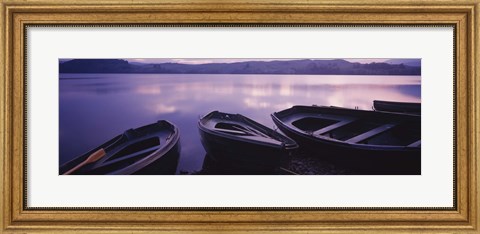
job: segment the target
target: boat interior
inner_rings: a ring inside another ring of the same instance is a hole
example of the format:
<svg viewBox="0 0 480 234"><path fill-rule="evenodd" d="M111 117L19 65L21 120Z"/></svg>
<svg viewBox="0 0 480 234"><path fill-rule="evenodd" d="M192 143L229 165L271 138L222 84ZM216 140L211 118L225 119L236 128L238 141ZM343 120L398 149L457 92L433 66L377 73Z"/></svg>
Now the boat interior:
<svg viewBox="0 0 480 234"><path fill-rule="evenodd" d="M96 162L84 167L84 170L94 173L108 173L125 167L133 164L154 153L163 147L171 136L173 132L169 131L162 131L140 137L136 136L135 137L130 130L122 134L120 140L107 147L107 154L103 158ZM161 142L165 142L162 145Z"/></svg>
<svg viewBox="0 0 480 234"><path fill-rule="evenodd" d="M417 147L421 147L420 134L420 122L412 121L403 121L399 119L394 120L388 119L375 119L363 117L310 113L300 113L291 115L281 120L288 125L308 134L321 138L328 138L352 144L362 144L373 145L394 146Z"/></svg>
<svg viewBox="0 0 480 234"><path fill-rule="evenodd" d="M254 136L271 137L260 131L250 127L246 125L241 125L237 123L227 122L219 122L215 124L215 130L227 133L234 135L249 136Z"/></svg>
<svg viewBox="0 0 480 234"><path fill-rule="evenodd" d="M263 126L257 123L252 123L242 116L238 115L234 115L217 112L212 112L209 117L204 118L201 122L203 126L212 130L226 134L242 138L247 139L269 143L279 145L286 141L286 138L282 137L279 133L275 133L274 131Z"/></svg>

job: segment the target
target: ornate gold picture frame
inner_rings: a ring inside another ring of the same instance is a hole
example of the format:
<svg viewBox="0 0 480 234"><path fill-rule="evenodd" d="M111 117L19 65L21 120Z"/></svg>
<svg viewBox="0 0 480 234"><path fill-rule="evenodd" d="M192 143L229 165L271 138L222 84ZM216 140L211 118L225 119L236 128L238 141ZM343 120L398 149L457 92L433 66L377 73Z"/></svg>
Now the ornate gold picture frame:
<svg viewBox="0 0 480 234"><path fill-rule="evenodd" d="M328 1L324 0L304 1L155 1L142 0L134 2L117 0L108 1L76 0L61 2L50 0L29 1L1 0L1 55L0 116L1 144L0 177L2 184L0 188L1 232L56 232L61 233L78 231L95 233L102 232L184 232L188 231L211 232L350 232L354 233L362 231L377 232L395 231L414 232L463 232L478 233L480 224L478 187L479 183L478 142L478 98L479 36L480 0L441 1L429 0L417 2L399 0L385 1L370 0ZM118 209L64 209L60 208L34 209L26 207L26 162L24 156L27 150L25 138L26 132L26 81L25 33L28 25L139 25L143 24L189 24L198 26L212 24L239 24L247 26L258 24L377 25L409 26L414 25L453 25L455 29L454 67L455 81L455 146L454 209L388 209L263 209L259 208L231 209L146 209L140 208Z"/></svg>

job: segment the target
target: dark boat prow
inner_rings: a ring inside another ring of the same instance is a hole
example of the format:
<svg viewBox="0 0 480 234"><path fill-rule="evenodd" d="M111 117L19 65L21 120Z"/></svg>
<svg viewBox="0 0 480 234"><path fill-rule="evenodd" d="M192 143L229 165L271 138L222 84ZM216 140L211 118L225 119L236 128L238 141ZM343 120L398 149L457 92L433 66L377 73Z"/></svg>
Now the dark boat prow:
<svg viewBox="0 0 480 234"><path fill-rule="evenodd" d="M202 143L209 156L222 163L232 164L238 167L248 168L249 170L258 169L257 171L268 170L272 170L283 164L287 158L298 146L295 141L273 130L239 114L232 114L213 111L200 119L198 125Z"/></svg>
<svg viewBox="0 0 480 234"><path fill-rule="evenodd" d="M421 113L421 103L403 102L384 101L380 100L374 100L373 102L373 106L376 111L394 112L397 113L413 114L420 115Z"/></svg>
<svg viewBox="0 0 480 234"><path fill-rule="evenodd" d="M106 155L94 163L88 164L82 167L73 174L92 174L96 175L107 174L117 175L140 174L150 174L154 175L165 174L175 174L180 152L179 137L179 132L177 127L164 119L155 123L134 129L130 129L84 154L79 156L60 166L60 174L63 174L83 161L93 153L101 149L105 149Z"/></svg>
<svg viewBox="0 0 480 234"><path fill-rule="evenodd" d="M421 159L420 116L404 114L361 110L331 107L311 106L295 106L272 114L272 119L279 129L297 142L303 148L326 159L335 163L353 167L374 174L420 174Z"/></svg>

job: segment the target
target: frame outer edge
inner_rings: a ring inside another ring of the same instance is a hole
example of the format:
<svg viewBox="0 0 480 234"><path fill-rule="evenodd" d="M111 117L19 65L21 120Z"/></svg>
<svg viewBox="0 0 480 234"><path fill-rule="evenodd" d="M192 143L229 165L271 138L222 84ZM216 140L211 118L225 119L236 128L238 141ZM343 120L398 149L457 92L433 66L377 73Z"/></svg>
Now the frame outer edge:
<svg viewBox="0 0 480 234"><path fill-rule="evenodd" d="M5 100L5 89L6 71L1 68L5 68L5 60L6 54L5 37L6 29L4 24L5 22L5 7L3 2L0 2L0 56L0 82L1 80L0 89L0 150L0 154L2 157L0 160L0 180L2 185L0 187L0 206L2 217L0 220L0 230L4 230L6 225L5 224L6 217L5 212L5 191L4 187L6 183L5 182L4 173L5 175L4 166L4 158L2 158L6 155L5 148L5 140L4 142L5 134L5 117L4 119L6 105Z"/></svg>
<svg viewBox="0 0 480 234"><path fill-rule="evenodd" d="M472 88L471 92L473 92L472 98L473 98L472 106L474 115L474 119L471 121L473 126L472 127L472 153L471 157L472 163L471 170L471 184L469 185L472 189L471 194L471 211L472 225L475 230L480 233L480 214L479 216L480 208L480 192L479 194L480 182L479 176L480 168L480 153L477 148L480 144L480 112L479 114L480 102L479 94L480 92L480 87L478 79L480 79L480 71L479 73L480 65L480 31L479 27L480 19L480 1L476 1L474 6L471 29L472 30L471 37L471 51L473 51L471 57L471 66L474 66L471 70L472 80Z"/></svg>
<svg viewBox="0 0 480 234"><path fill-rule="evenodd" d="M467 186L466 193L462 196L468 196L464 202L467 207L458 207L460 212L464 209L466 209L465 215L467 215L468 224L477 234L480 221L478 215L478 210L479 204L477 204L478 198L478 166L477 160L479 153L477 152L478 132L478 99L478 94L477 75L476 70L478 70L478 51L475 50L478 44L478 31L476 27L478 23L479 2L473 5L470 11L467 15L465 29L466 31L464 40L465 54L465 71L458 71L458 74L466 78L465 81L467 86L465 90L470 94L465 97L466 105L467 119L466 123L467 131L467 148L465 160L467 160L464 166L467 166L467 174L465 177L466 181L460 182L465 186ZM464 170L464 168L458 168L458 172ZM459 188L459 192L464 189Z"/></svg>
<svg viewBox="0 0 480 234"><path fill-rule="evenodd" d="M11 54L9 50L11 43L9 30L11 27L9 19L10 15L7 6L4 1L0 0L0 38L1 42L0 49L0 76L1 80L0 91L0 105L0 130L1 134L0 139L0 152L2 157L0 161L0 178L1 184L0 189L0 193L2 197L0 200L0 208L2 216L0 219L0 230L6 231L11 224L11 174L10 165L11 154L10 150L11 134L11 126L9 122L11 119L11 94L11 83L8 79L11 72L8 61L11 61Z"/></svg>
<svg viewBox="0 0 480 234"><path fill-rule="evenodd" d="M0 161L0 179L3 183L0 187L0 208L3 214L0 220L1 231L7 231L12 222L11 191L12 178L6 175L11 172L11 165L12 147L14 143L11 138L12 130L12 107L11 103L13 94L10 88L13 81L6 79L13 76L11 65L13 61L13 52L9 47L14 43L10 33L13 13L8 11L8 7L4 1L0 0L0 24L1 28L0 35L1 44L0 49L0 67L5 68L5 70L0 69L0 78L2 78L0 88L0 129L1 133L0 140L0 152L3 157ZM479 30L477 29L480 16L479 2L475 1L474 7L471 11L473 14L467 27L470 32L466 35L468 38L466 46L468 47L468 72L467 70L469 87L467 89L471 94L467 97L469 106L468 110L474 112L468 116L472 118L468 121L470 137L467 144L471 144L468 151L468 159L471 160L468 164L469 172L467 183L470 188L469 193L468 217L469 221L476 234L480 225L480 220L478 216L478 212L480 207L478 189L480 185L477 174L480 169L479 158L480 152L477 152L477 146L480 142L479 136L480 132L479 125L479 112L480 102L478 97L480 89L477 79L480 78L478 74L478 70L480 66L480 52L478 49L480 42ZM43 2L53 3L53 1L34 1L24 1L28 4ZM6 2L20 3L20 1L7 1ZM88 1L76 0L79 2L90 2ZM111 1L98 1L101 2L113 2ZM455 3L452 1L442 1ZM10 129L5 128L10 125Z"/></svg>
<svg viewBox="0 0 480 234"><path fill-rule="evenodd" d="M110 4L123 5L132 5L130 4L141 5L159 4L170 5L189 5L210 4L215 5L222 4L233 5L239 3L245 5L319 5L317 4L326 5L345 6L354 4L371 5L379 5L383 6L394 5L405 5L412 4L411 0L344 0L264 0L261 1L257 0L244 0L240 1L234 0L212 0L208 1L202 0L138 0L134 1L124 0L72 0L68 1L48 0L4 0L2 1L8 4L23 5L43 5L47 4L56 5L81 5L85 4L92 5L106 5ZM478 3L478 0L418 0L414 2L418 5L466 5Z"/></svg>

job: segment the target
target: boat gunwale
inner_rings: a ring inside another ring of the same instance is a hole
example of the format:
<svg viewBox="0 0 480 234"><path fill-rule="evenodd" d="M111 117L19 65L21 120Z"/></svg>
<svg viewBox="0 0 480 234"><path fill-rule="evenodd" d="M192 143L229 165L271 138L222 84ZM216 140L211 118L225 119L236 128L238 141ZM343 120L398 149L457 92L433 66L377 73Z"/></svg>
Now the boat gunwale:
<svg viewBox="0 0 480 234"><path fill-rule="evenodd" d="M354 111L358 113L370 115L374 115L378 113L384 116L382 117L387 117L392 118L390 117L399 118L418 118L419 115L417 114L406 113L392 112L383 111L367 110L348 108L335 106L320 106L314 105L310 106L300 105L295 105L291 107L277 112L273 113L279 115L277 114L285 115L285 114L281 112L293 111L295 109L302 109L317 110L318 113L318 109L324 109L342 111ZM328 115L330 114L326 114L324 115Z"/></svg>

